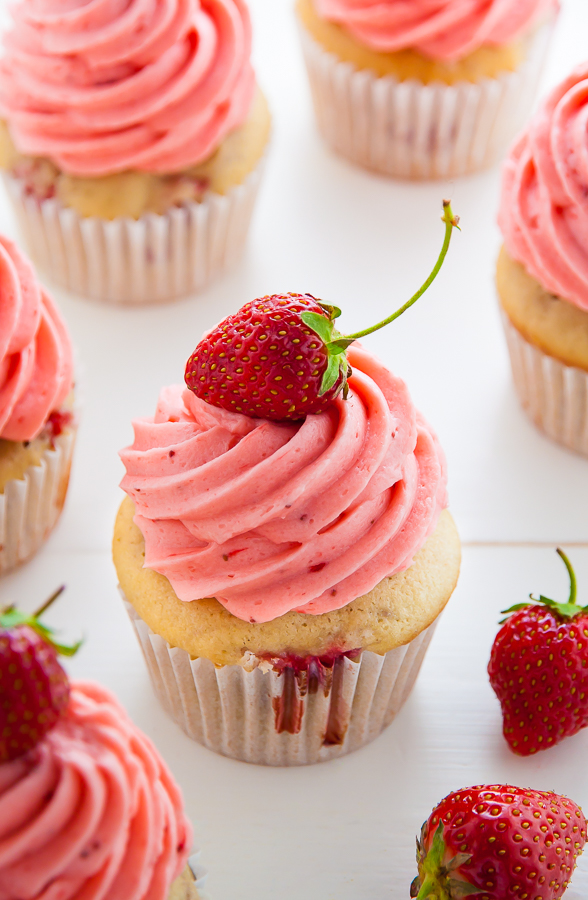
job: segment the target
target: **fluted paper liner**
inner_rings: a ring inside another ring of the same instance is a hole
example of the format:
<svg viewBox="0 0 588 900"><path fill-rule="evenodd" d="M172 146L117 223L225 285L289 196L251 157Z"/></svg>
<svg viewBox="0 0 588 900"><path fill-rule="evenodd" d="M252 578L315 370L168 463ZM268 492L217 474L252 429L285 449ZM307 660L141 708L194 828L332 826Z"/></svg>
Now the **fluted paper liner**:
<svg viewBox="0 0 588 900"><path fill-rule="evenodd" d="M243 251L263 166L263 160L243 183L231 189L226 196L209 192L201 203L191 203L169 210L165 215L147 214L136 220L122 217L109 221L94 217L83 218L73 208L65 208L54 198L41 201L28 193L22 181L4 172L4 180L15 209L29 255L56 285L92 299L119 304L142 304L169 301L204 289L218 276L235 265Z"/></svg>
<svg viewBox="0 0 588 900"><path fill-rule="evenodd" d="M460 176L485 168L501 157L524 123L531 109L553 25L551 20L540 28L528 39L528 55L516 72L505 72L498 77L474 83L462 81L451 86L437 81L426 85L415 79L400 81L392 76L379 77L369 69L361 70L328 52L301 26L302 43L319 130L331 149L359 165L395 177L422 179Z"/></svg>
<svg viewBox="0 0 588 900"><path fill-rule="evenodd" d="M21 479L9 479L0 498L0 575L5 573L33 555L44 542L57 522L63 506L67 490L75 437L75 429L69 428L54 439L54 446L44 452L39 465L29 467Z"/></svg>
<svg viewBox="0 0 588 900"><path fill-rule="evenodd" d="M588 372L565 364L547 354L524 338L503 311L502 316L510 357L514 383L521 404L537 427L558 443L577 453L588 456Z"/></svg>
<svg viewBox="0 0 588 900"><path fill-rule="evenodd" d="M215 752L246 762L278 766L304 765L327 760L352 752L376 738L392 720L407 698L413 686L437 621L411 642L381 655L363 650L356 661L343 657L338 658L332 669L332 679L325 685L319 683L316 691L302 689L291 668L279 673L268 666L248 670L239 664L218 667L205 658L192 659L186 651L171 647L141 619L130 603L125 603L142 649L154 689L163 707L189 736ZM299 715L298 732L277 731L277 725L288 727Z"/></svg>

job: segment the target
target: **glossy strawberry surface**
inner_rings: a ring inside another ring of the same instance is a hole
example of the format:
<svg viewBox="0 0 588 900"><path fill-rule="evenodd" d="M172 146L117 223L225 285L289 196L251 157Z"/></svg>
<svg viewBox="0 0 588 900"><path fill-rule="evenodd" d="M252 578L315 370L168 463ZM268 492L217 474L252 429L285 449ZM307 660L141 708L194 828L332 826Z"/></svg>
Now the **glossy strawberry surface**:
<svg viewBox="0 0 588 900"><path fill-rule="evenodd" d="M501 704L504 736L512 750L519 755L530 755L555 744L588 725L588 615L584 612L572 618L566 618L545 606L528 606L510 616L497 634L492 650L488 670L491 684Z"/></svg>
<svg viewBox="0 0 588 900"><path fill-rule="evenodd" d="M185 375L186 384L197 396L213 405L230 411L277 421L297 421L312 413L319 413L331 404L344 385L344 373L340 372L333 386L321 395L321 383L328 364L328 354L324 340L301 319L303 312L318 314L330 323L329 314L312 295L292 293L266 296L245 304L238 312L226 318L200 341L187 363Z"/></svg>
<svg viewBox="0 0 588 900"><path fill-rule="evenodd" d="M27 625L20 625L13 628L0 629L0 763L17 758L33 748L56 723L69 701L69 685L66 673L58 661L56 649L32 628Z"/></svg>
<svg viewBox="0 0 588 900"><path fill-rule="evenodd" d="M433 811L423 827L417 855L419 875L412 885L411 896L420 900L457 900L466 896L475 896L477 900L557 900L564 894L586 840L586 820L580 808L570 800L555 793L524 789L509 785L480 785L449 794Z"/></svg>

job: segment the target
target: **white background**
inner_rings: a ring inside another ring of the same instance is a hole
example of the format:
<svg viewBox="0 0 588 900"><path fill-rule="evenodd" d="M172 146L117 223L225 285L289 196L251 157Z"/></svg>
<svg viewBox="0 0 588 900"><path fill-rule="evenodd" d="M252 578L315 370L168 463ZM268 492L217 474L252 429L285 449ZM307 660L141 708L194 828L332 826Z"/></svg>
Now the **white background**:
<svg viewBox="0 0 588 900"><path fill-rule="evenodd" d="M398 183L365 173L330 155L316 135L290 0L250 0L254 20L256 68L274 112L274 132L267 170L246 256L236 270L201 296L162 307L123 311L55 292L76 343L82 416L71 489L63 518L53 537L33 561L1 582L0 600L34 608L62 581L69 587L49 618L72 638L84 634L85 645L68 667L74 677L96 678L114 690L140 726L154 739L181 784L209 874L208 891L215 900L298 900L404 900L414 873L414 837L434 804L450 791L473 783L501 781L567 793L588 810L587 731L530 760L515 758L503 743L499 708L487 680L486 665L500 610L525 598L531 590L563 598L567 593L565 569L552 550L558 542L568 548L578 573L581 602L588 602L588 462L550 443L527 422L514 397L493 287L493 270L500 239L495 223L500 169L449 183ZM181 380L185 363L203 330L254 297L271 292L308 291L343 308L342 329L353 332L384 317L411 295L430 269L441 243L440 203L448 195L462 218L463 232L455 235L448 260L435 286L405 317L365 342L408 382L416 403L438 431L448 457L451 507L465 543L460 584L437 632L414 693L391 727L374 744L344 759L308 768L276 770L250 766L219 757L189 740L159 709L119 598L109 548L122 471L116 452L132 439L130 419L152 413L160 387ZM565 0L544 79L543 92L587 56L588 14L586 0ZM588 897L588 851L565 900ZM0 198L0 229L15 233L4 196Z"/></svg>

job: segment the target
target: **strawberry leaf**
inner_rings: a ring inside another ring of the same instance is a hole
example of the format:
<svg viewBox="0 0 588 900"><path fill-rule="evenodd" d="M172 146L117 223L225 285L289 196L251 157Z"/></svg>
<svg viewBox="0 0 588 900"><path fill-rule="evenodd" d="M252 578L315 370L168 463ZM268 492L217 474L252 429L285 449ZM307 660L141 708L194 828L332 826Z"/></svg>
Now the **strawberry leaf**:
<svg viewBox="0 0 588 900"><path fill-rule="evenodd" d="M333 339L333 325L331 320L317 313L311 312L303 312L300 317L303 322L317 334L322 340L324 344L328 344Z"/></svg>
<svg viewBox="0 0 588 900"><path fill-rule="evenodd" d="M319 393L319 396L321 396L331 389L339 377L340 367L340 360L338 356L334 355L329 355L328 360L328 364L323 376Z"/></svg>

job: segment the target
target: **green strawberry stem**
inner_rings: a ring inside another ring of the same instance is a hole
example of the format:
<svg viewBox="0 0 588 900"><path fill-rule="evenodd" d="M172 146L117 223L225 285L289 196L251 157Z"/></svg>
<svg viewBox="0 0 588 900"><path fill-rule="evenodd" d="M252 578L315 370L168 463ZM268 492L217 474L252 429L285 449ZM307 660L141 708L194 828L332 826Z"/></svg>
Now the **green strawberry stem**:
<svg viewBox="0 0 588 900"><path fill-rule="evenodd" d="M453 214L450 201L443 200L443 220L445 224L445 235L443 245L437 261L428 278L415 294L401 307L384 320L371 327L349 335L343 335L334 327L334 321L342 312L339 308L320 303L327 315L318 314L313 312L305 312L301 314L301 320L323 340L327 354L328 362L322 378L319 396L325 395L340 379L340 385L338 390L342 390L344 399L348 395L347 379L351 371L348 365L345 352L351 343L382 328L400 316L419 299L435 279L443 263L447 253L454 228L459 228L459 218Z"/></svg>
<svg viewBox="0 0 588 900"><path fill-rule="evenodd" d="M542 595L537 598L530 594L531 605L528 602L516 604L508 609L501 612L508 617L512 613L517 612L534 604L547 606L554 611L563 619L572 619L581 614L588 613L588 606L580 607L577 603L577 583L575 573L570 561L567 556L561 548L557 548L556 551L563 561L567 569L570 580L570 593L567 603L560 603ZM502 619L499 624L505 623L506 619Z"/></svg>
<svg viewBox="0 0 588 900"><path fill-rule="evenodd" d="M455 216L452 211L450 201L444 199L442 220L445 224L445 234L442 248L436 263L428 278L419 289L407 302L388 317L374 326L352 334L344 336L344 340L350 342L366 336L384 327L399 317L421 297L434 281L442 266L448 251L454 227L459 228L459 217Z"/></svg>
<svg viewBox="0 0 588 900"><path fill-rule="evenodd" d="M65 585L61 585L45 602L33 615L33 618L38 619L55 601L63 592L65 589Z"/></svg>
<svg viewBox="0 0 588 900"><path fill-rule="evenodd" d="M81 645L83 641L79 641L72 645L59 644L53 637L54 631L40 622L40 617L53 603L65 589L64 584L57 589L33 615L29 615L22 612L13 605L8 606L0 611L0 628L10 629L25 625L33 629L58 653L65 656L73 656Z"/></svg>
<svg viewBox="0 0 588 900"><path fill-rule="evenodd" d="M574 570L565 552L560 548L556 548L556 551L563 561L570 577L570 593L568 601L568 605L576 605L577 599L577 584Z"/></svg>

